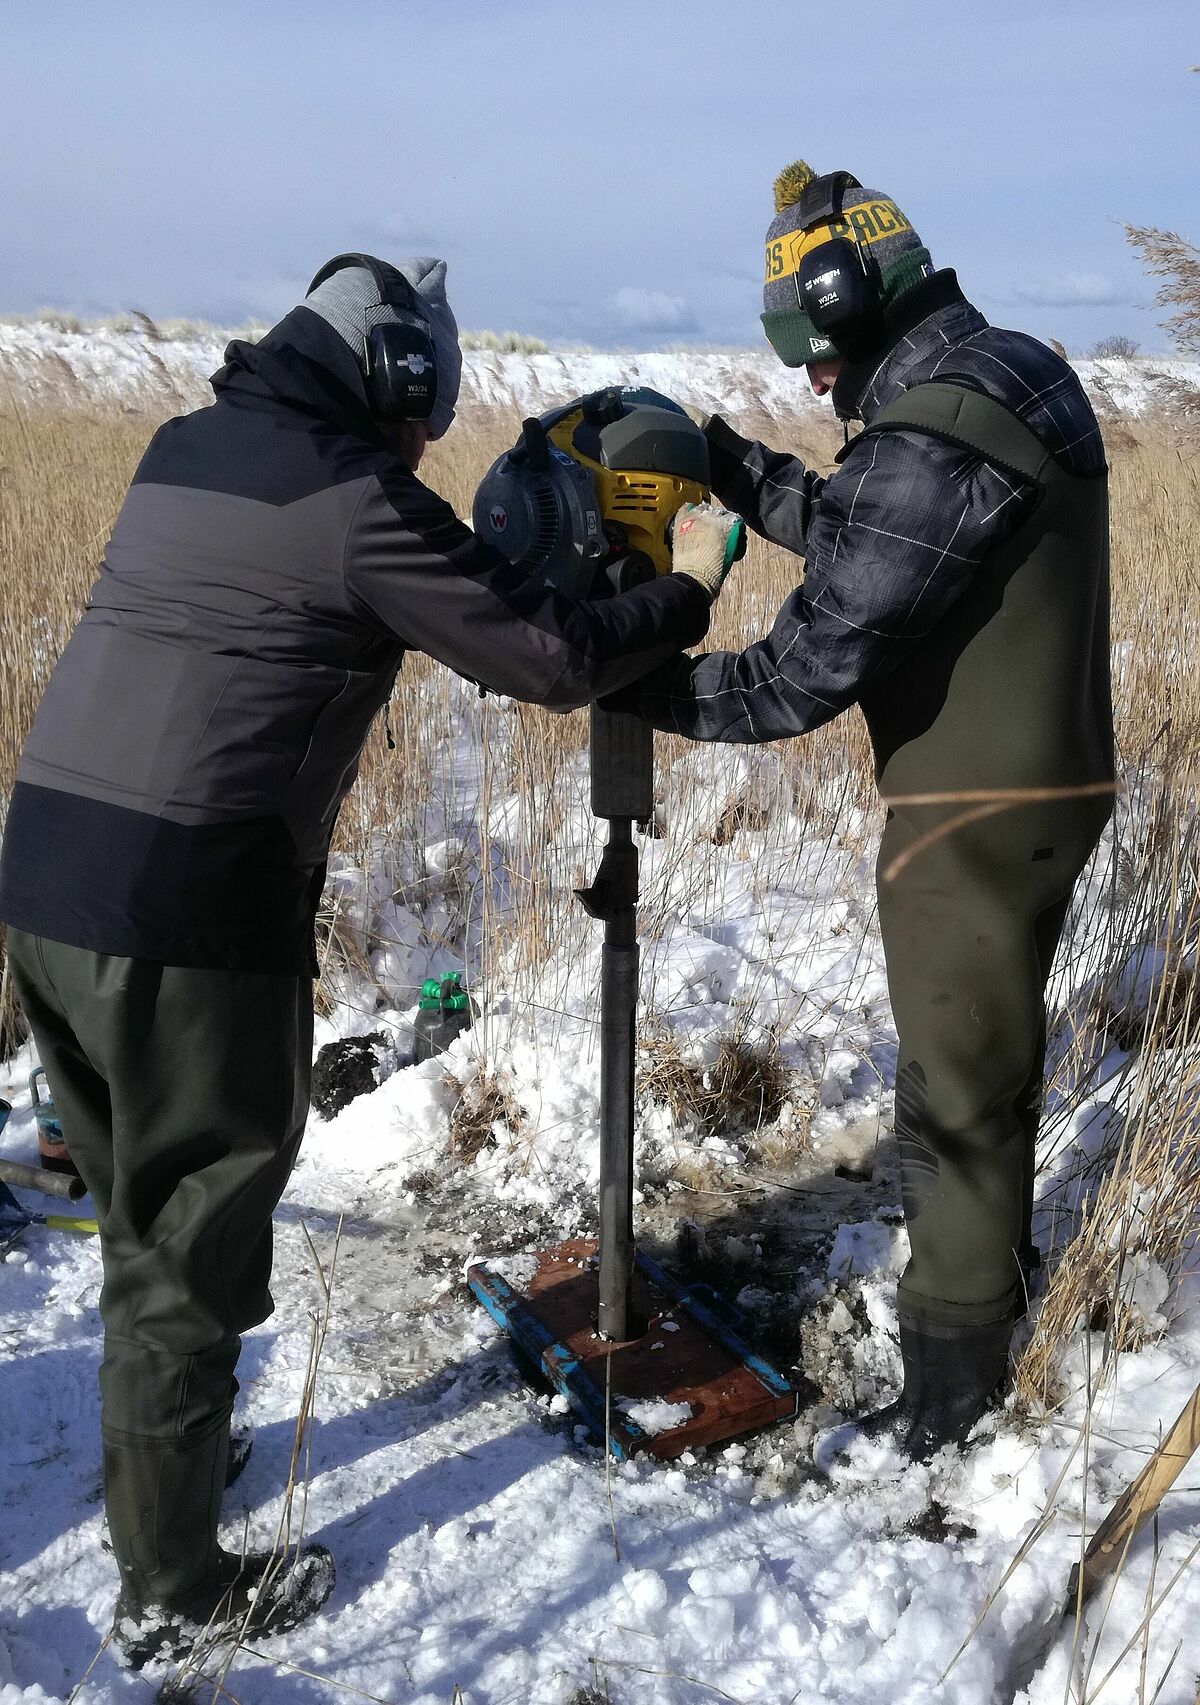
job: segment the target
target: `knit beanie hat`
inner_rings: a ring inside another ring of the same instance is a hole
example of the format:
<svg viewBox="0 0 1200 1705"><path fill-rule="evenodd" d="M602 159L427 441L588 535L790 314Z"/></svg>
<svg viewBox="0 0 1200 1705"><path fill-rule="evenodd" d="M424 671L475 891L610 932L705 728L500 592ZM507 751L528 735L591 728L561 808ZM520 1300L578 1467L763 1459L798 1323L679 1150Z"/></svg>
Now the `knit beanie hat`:
<svg viewBox="0 0 1200 1705"><path fill-rule="evenodd" d="M801 226L799 203L804 191L818 176L805 161L797 161L781 172L774 185L776 216L767 231L763 324L769 342L785 365L795 367L837 356L833 343L819 332L801 304L798 275L802 259L810 250L838 236L855 242L879 264L882 283L882 308L887 306L933 270L930 254L894 201L876 190L850 186L845 189L841 214L806 230Z"/></svg>
<svg viewBox="0 0 1200 1705"><path fill-rule="evenodd" d="M441 438L452 423L460 384L462 360L457 324L445 294L446 261L421 257L397 263L395 268L411 283L419 303L419 316L433 342L437 366L437 398L427 423L430 439ZM375 278L366 267L346 266L331 275L306 297L303 306L322 317L350 348L365 376L368 332L380 324L406 323L413 318L392 304L383 304Z"/></svg>

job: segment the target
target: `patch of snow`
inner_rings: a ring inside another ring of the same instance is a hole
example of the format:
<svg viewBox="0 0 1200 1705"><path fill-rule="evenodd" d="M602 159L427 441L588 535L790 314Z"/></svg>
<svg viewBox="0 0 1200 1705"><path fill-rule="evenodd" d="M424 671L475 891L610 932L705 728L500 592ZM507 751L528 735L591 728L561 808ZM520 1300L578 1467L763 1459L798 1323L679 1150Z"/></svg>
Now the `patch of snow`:
<svg viewBox="0 0 1200 1705"><path fill-rule="evenodd" d="M515 1289L520 1290L529 1284L537 1274L539 1266L539 1257L534 1253L518 1253L488 1258L487 1265Z"/></svg>
<svg viewBox="0 0 1200 1705"><path fill-rule="evenodd" d="M729 413L798 414L819 408L803 371L784 367L769 349L717 350L698 348L670 351L550 351L536 354L480 349L464 350L460 409L476 405L535 414L589 391L612 385L639 385L659 390L683 403ZM70 332L46 321L0 322L0 371L31 395L62 396L64 383L89 398L148 402L189 409L211 399L208 377L222 365L229 334L212 328L183 337L155 337L143 329L118 330L103 324ZM1164 356L1074 361L1083 384L1124 413L1137 417L1154 405L1156 380L1166 376L1200 388L1200 361Z"/></svg>
<svg viewBox="0 0 1200 1705"><path fill-rule="evenodd" d="M844 1285L851 1277L897 1273L903 1268L908 1256L908 1237L902 1227L872 1221L863 1223L842 1225L838 1228L829 1258L828 1269L830 1280Z"/></svg>
<svg viewBox="0 0 1200 1705"><path fill-rule="evenodd" d="M652 1437L684 1425L692 1416L691 1406L685 1402L673 1403L665 1399L643 1399L639 1400L622 1400L619 1405L623 1413L645 1434Z"/></svg>

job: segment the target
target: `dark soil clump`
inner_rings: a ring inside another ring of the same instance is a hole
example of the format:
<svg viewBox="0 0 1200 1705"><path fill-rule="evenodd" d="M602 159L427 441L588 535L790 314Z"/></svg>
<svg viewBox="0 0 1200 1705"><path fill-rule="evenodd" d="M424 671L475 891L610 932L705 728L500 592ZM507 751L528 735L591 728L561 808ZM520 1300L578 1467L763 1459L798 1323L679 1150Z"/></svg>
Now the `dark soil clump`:
<svg viewBox="0 0 1200 1705"><path fill-rule="evenodd" d="M383 1033L376 1031L364 1036L341 1038L324 1045L317 1054L313 1069L311 1099L313 1107L326 1119L330 1119L357 1097L376 1088L382 1080L382 1052L387 1046Z"/></svg>

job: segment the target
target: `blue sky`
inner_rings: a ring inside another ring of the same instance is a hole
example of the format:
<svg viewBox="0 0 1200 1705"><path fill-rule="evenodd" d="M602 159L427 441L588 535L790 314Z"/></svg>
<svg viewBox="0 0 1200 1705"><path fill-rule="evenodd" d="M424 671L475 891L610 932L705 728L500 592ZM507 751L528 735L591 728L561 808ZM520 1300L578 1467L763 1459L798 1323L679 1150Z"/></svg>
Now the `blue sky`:
<svg viewBox="0 0 1200 1705"><path fill-rule="evenodd" d="M451 299L464 326L520 329L553 340L647 347L691 340L758 345L762 246L776 171L799 155L821 170L845 168L897 200L942 265L956 265L965 288L993 321L1060 338L1075 352L1118 330L1152 350L1167 347L1148 304L1153 292L1122 236L1121 221L1172 226L1200 240L1198 17L1194 0L837 0L836 4L711 0L192 0L0 0L0 193L6 211L0 261L0 312L55 306L85 314L131 308L231 322L286 312L322 260L344 248L447 257Z"/></svg>

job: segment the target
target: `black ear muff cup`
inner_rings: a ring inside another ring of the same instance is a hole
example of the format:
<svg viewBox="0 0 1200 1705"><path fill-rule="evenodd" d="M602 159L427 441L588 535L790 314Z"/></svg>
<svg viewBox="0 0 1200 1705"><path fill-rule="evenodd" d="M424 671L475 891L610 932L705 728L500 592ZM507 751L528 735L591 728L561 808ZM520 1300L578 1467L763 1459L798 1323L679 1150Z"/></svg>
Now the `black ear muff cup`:
<svg viewBox="0 0 1200 1705"><path fill-rule="evenodd" d="M796 277L798 301L820 335L829 339L838 354L851 357L872 345L881 329L881 282L877 268L859 245L846 238L835 237L813 249L802 258Z"/></svg>
<svg viewBox="0 0 1200 1705"><path fill-rule="evenodd" d="M434 410L438 392L436 358L432 339L419 325L406 323L389 323L371 328L367 337L367 379L374 414L382 420L427 420Z"/></svg>
<svg viewBox="0 0 1200 1705"><path fill-rule="evenodd" d="M844 238L833 238L808 252L801 260L797 281L801 305L819 332L836 344L838 336L863 317L872 295L859 251L855 244Z"/></svg>

